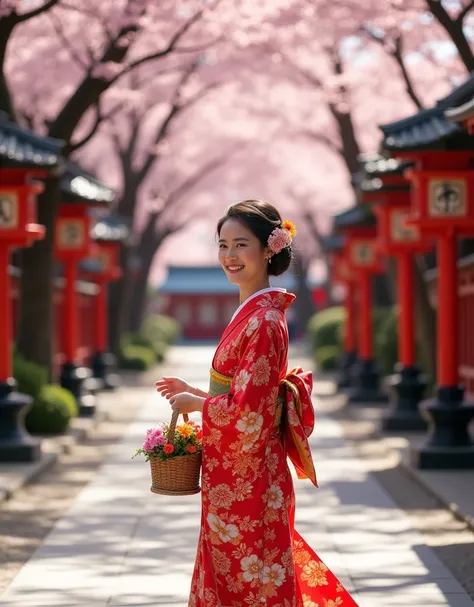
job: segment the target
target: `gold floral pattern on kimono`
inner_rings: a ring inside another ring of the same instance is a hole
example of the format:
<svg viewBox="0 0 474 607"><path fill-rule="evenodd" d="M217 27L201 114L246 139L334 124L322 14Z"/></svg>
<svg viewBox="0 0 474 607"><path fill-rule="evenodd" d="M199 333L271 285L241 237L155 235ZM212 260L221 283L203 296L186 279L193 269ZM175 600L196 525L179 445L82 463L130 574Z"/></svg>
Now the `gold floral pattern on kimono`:
<svg viewBox="0 0 474 607"><path fill-rule="evenodd" d="M284 310L296 299L294 295L275 290L259 294L247 302L225 330L214 356L211 373L224 383L222 393L206 398L203 409L202 510L201 529L189 603L189 607L355 607L356 603L334 575L294 529L295 503L293 485L287 457L294 463L299 477L308 477L317 485L315 472L307 439L314 426L314 412L311 401L312 380L310 374L297 369L288 373L288 334Z"/></svg>

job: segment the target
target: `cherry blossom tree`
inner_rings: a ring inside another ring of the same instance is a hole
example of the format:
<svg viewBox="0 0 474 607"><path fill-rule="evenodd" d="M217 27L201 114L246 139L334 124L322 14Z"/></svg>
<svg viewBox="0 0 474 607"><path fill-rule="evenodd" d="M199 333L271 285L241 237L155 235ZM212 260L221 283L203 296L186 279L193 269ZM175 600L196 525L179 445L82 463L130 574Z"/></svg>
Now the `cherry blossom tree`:
<svg viewBox="0 0 474 607"><path fill-rule="evenodd" d="M20 109L34 107L46 134L64 141L71 151L74 145L74 136L106 93L112 93L124 78L135 70L150 66L154 74L174 71L181 66L185 55L194 55L216 40L216 28L212 18L206 21L220 1L203 4L187 2L163 2L159 4L142 0L86 0L78 6L65 2L59 2L15 30L15 35L10 42L6 65L11 89L10 104ZM39 220L47 229L47 238L22 252L21 307L19 325L18 346L27 358L50 367L52 358L52 312L53 240L55 218L59 197L59 178L47 179L45 190L39 200ZM47 77L33 80L25 77L25 73L37 73L45 64L49 67ZM4 11L0 21L10 19L17 13Z"/></svg>

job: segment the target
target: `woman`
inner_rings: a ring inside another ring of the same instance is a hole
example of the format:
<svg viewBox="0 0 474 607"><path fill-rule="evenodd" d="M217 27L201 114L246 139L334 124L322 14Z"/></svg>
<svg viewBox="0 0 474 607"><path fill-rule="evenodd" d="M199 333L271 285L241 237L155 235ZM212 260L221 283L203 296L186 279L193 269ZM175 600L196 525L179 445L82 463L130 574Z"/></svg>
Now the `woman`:
<svg viewBox="0 0 474 607"><path fill-rule="evenodd" d="M283 222L277 210L270 204L255 200L247 200L230 207L218 223L219 261L229 280L240 287L240 305L222 336L212 363L209 394L193 388L180 378L166 377L157 382L157 388L180 413L203 412L202 512L201 529L189 603L191 607L350 607L356 604L339 582L294 529L295 500L291 476L286 457L292 459L299 478L309 478L317 487L317 482L307 438L313 430L314 413L311 401L312 375L297 369L287 373L288 339L285 311L296 297L284 290L270 287L269 276L281 274L288 269L292 258L291 244L295 231L292 222Z"/></svg>

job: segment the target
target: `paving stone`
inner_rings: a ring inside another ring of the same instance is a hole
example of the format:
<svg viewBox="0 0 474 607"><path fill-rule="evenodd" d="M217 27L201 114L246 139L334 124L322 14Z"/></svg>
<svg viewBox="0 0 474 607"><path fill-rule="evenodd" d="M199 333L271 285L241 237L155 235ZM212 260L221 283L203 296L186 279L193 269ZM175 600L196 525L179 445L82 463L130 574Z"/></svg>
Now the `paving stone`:
<svg viewBox="0 0 474 607"><path fill-rule="evenodd" d="M153 495L149 490L150 482L148 464L129 458L142 441L145 429L160 420L169 418L169 404L154 393L152 386L138 421L131 425L123 439L112 451L92 482L81 492L70 511L60 520L33 557L17 576L0 603L4 607L48 607L77 606L149 607L159 605L186 607L200 521L200 495L183 498ZM318 491L309 482L295 481L297 505L296 527L355 596L360 607L430 606L473 607L473 603L462 587L412 527L408 518L368 470L365 461L356 455L345 439L339 424L323 415L319 415L312 446L321 487ZM207 368L213 352L207 347L194 348L177 348L173 354L175 365L174 374L189 377L188 370L198 381L196 386L204 388L207 381Z"/></svg>

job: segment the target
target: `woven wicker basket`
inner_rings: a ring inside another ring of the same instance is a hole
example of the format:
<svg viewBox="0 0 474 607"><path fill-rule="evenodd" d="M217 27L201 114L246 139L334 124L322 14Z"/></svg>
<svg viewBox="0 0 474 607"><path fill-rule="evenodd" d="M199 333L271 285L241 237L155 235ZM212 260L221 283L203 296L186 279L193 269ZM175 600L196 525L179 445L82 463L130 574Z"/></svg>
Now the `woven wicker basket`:
<svg viewBox="0 0 474 607"><path fill-rule="evenodd" d="M150 491L157 494L180 496L198 494L201 490L199 485L202 453L198 452L192 454L174 457L164 460L162 460L157 457L150 457L152 483ZM173 444L176 425L179 414L179 411L173 411L168 437L168 443ZM185 413L183 416L185 422L188 422L188 417Z"/></svg>

